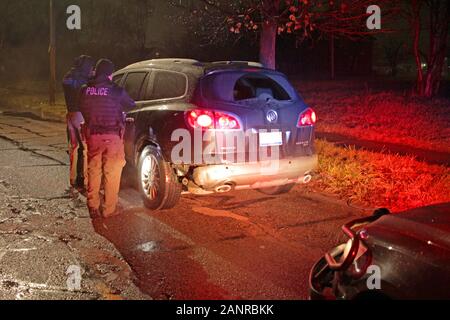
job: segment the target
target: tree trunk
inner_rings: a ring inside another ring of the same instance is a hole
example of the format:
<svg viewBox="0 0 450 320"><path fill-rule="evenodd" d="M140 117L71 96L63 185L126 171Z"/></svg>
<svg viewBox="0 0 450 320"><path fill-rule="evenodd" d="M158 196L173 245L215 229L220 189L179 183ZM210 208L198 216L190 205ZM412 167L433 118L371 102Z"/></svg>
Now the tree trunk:
<svg viewBox="0 0 450 320"><path fill-rule="evenodd" d="M446 44L441 43L442 39L439 40L434 42L432 50L433 51L429 53L431 58L427 68L429 68L426 74L423 93L425 97L431 97L437 94L439 90L442 72L444 65L445 60Z"/></svg>
<svg viewBox="0 0 450 320"><path fill-rule="evenodd" d="M423 77L422 64L420 52L420 44L421 24L420 19L421 3L417 0L413 0L412 3L412 14L411 23L413 28L414 36L413 47L413 51L415 59L417 71L416 86L416 91L418 95L423 95Z"/></svg>
<svg viewBox="0 0 450 320"><path fill-rule="evenodd" d="M276 44L277 28L276 24L272 23L264 23L262 28L260 40L260 62L267 68L272 69L276 69Z"/></svg>
<svg viewBox="0 0 450 320"><path fill-rule="evenodd" d="M450 21L450 3L443 4L438 1L429 1L430 9L430 48L428 66L428 70L426 74L425 79L423 94L426 97L432 97L438 93L447 50L448 36L448 32Z"/></svg>
<svg viewBox="0 0 450 320"><path fill-rule="evenodd" d="M422 62L420 54L420 39L421 27L420 14L423 1L417 0L412 0L412 16L411 21L414 32L414 39L413 46L417 69L417 81L416 90L418 95L429 98L432 97L438 93L448 45L448 30L450 23L450 3L437 0L431 0L426 2L429 6L429 23L430 27L429 32L430 45L428 54L427 71L424 76L422 68Z"/></svg>
<svg viewBox="0 0 450 320"><path fill-rule="evenodd" d="M275 69L276 67L276 47L277 29L277 25L276 21L274 17L278 14L280 0L264 0L262 7L262 11L265 16L264 20L262 24L260 38L260 61L266 68Z"/></svg>

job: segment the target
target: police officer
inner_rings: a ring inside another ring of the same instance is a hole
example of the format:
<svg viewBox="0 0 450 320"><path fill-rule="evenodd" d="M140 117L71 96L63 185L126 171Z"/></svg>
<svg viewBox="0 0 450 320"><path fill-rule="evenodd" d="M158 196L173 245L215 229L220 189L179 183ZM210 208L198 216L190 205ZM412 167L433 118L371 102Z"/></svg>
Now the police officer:
<svg viewBox="0 0 450 320"><path fill-rule="evenodd" d="M124 121L123 112L135 107L135 102L129 97L125 90L112 82L112 74L115 70L112 62L106 59L100 59L96 65L95 78L82 88L80 99L80 108L86 122L85 131L88 147L88 189L87 200L90 213L92 217L97 217L101 214L105 218L118 214L116 210L122 170L125 164L123 136L124 132ZM104 201L101 205L100 190L102 179L104 183Z"/></svg>
<svg viewBox="0 0 450 320"><path fill-rule="evenodd" d="M87 187L87 168L86 145L82 139L81 132L81 124L85 121L80 111L78 98L80 93L81 87L87 83L92 74L95 61L89 56L83 55L75 59L74 64L70 71L64 76L62 85L64 92L67 109L67 116L66 116L69 145L70 167L70 185L75 188L82 189Z"/></svg>

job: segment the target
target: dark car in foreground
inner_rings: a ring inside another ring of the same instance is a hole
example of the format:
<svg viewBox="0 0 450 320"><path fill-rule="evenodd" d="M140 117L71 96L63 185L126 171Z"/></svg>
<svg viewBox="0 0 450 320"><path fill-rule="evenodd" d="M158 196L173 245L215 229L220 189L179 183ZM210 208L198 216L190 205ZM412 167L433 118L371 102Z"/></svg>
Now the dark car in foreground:
<svg viewBox="0 0 450 320"><path fill-rule="evenodd" d="M385 209L375 211L373 216L353 221L343 226L344 233L349 238L348 242L334 248L315 264L310 275L310 295L311 299L434 299L450 299L450 202L426 207L418 208L395 214L391 214Z"/></svg>
<svg viewBox="0 0 450 320"><path fill-rule="evenodd" d="M287 192L296 184L310 182L311 174L317 163L317 156L314 149L314 125L317 119L314 111L307 106L283 74L251 62L220 62L206 63L185 59L155 59L136 63L116 72L113 79L116 84L123 86L137 103L137 108L126 114L125 149L128 165L136 169L137 185L143 197L145 205L151 209L166 209L174 206L183 192L198 194L222 193L242 189L257 189L267 194L275 195Z"/></svg>

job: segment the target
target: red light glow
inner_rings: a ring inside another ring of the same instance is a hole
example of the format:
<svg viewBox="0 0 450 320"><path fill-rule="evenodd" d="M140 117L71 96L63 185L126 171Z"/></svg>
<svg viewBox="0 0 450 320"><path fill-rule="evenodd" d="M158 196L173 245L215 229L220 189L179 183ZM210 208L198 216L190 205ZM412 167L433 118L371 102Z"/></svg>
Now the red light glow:
<svg viewBox="0 0 450 320"><path fill-rule="evenodd" d="M310 126L314 125L317 121L317 117L315 112L311 109L308 109L300 115L299 120L297 126L299 127L306 126Z"/></svg>
<svg viewBox="0 0 450 320"><path fill-rule="evenodd" d="M212 124L213 123L213 119L208 115L207 114L203 114L198 117L197 120L198 125L205 128L209 128Z"/></svg>
<svg viewBox="0 0 450 320"><path fill-rule="evenodd" d="M226 114L220 113L216 113L216 128L219 129L239 129L240 127L238 121L232 116Z"/></svg>
<svg viewBox="0 0 450 320"><path fill-rule="evenodd" d="M229 114L209 111L203 110L193 110L188 113L187 120L190 126L194 128L209 129L229 130L233 130L240 129L240 125L238 120L233 116Z"/></svg>

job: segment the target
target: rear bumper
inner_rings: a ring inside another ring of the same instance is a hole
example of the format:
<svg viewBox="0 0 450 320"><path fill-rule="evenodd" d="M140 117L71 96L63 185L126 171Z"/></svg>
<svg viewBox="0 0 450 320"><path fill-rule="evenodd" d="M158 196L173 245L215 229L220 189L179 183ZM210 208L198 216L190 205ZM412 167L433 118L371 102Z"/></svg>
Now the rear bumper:
<svg viewBox="0 0 450 320"><path fill-rule="evenodd" d="M198 166L193 172L193 179L195 184L206 190L213 190L217 187L224 185L228 185L232 186L236 189L252 189L263 188L294 183L304 183L309 181L311 172L317 167L318 158L316 154L311 156L298 157L272 161L249 163Z"/></svg>

